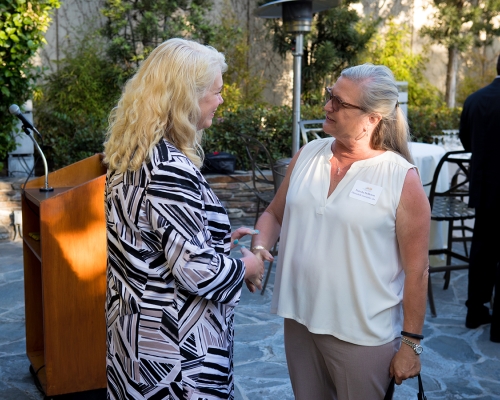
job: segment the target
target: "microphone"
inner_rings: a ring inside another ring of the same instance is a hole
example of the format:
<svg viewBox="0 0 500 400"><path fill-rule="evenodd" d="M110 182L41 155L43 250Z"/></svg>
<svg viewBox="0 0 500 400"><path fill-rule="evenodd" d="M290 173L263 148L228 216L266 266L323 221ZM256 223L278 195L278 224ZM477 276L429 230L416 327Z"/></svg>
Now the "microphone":
<svg viewBox="0 0 500 400"><path fill-rule="evenodd" d="M41 134L34 127L22 114L19 107L15 104L12 104L9 108L9 112L19 118L23 123L23 129L26 134L30 137L34 144L37 150L41 156L44 166L45 175L45 179L44 186L39 189L42 192L52 192L54 189L48 185L48 167L46 159L40 147L34 137L30 134L29 129L30 129L36 132L40 138L42 138Z"/></svg>
<svg viewBox="0 0 500 400"><path fill-rule="evenodd" d="M23 125L37 133L41 140L42 139L41 135L33 125L25 118L20 109L18 105L14 104L12 104L9 108L9 112L15 116L20 119L23 124Z"/></svg>

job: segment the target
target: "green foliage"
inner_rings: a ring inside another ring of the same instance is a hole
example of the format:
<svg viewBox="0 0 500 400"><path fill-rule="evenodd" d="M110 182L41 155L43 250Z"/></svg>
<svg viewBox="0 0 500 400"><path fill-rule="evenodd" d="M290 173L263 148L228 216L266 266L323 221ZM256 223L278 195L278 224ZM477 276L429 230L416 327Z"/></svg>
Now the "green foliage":
<svg viewBox="0 0 500 400"><path fill-rule="evenodd" d="M221 22L214 29L214 37L210 44L218 50L225 54L228 70L224 75L224 90L223 94L224 102L223 108L230 111L242 107L246 107L258 104L261 100L262 92L266 82L263 79L254 64L254 60L250 59L250 47L248 39L248 33L245 29L238 27L238 21L234 12L228 0L225 0L222 12L220 16Z"/></svg>
<svg viewBox="0 0 500 400"><path fill-rule="evenodd" d="M262 105L257 107L240 108L234 111L224 111L221 117L215 119L211 128L207 129L204 136L203 147L205 152L225 151L237 156L237 169L246 169L250 168L245 150L241 145L236 133L239 133L254 137L266 145L274 159L287 158L291 156L292 138L292 109L287 106L278 106ZM324 119L324 113L321 106L305 106L301 109L302 119Z"/></svg>
<svg viewBox="0 0 500 400"><path fill-rule="evenodd" d="M369 62L375 64L380 64L389 67L395 76L396 80L408 82L408 88L409 104L419 106L428 106L437 107L443 104L439 90L430 84L423 74L425 69L425 65L428 60L425 56L426 48L419 54L413 54L411 51L411 34L407 26L396 23L393 19L389 19L386 25L386 30L379 32L373 36L367 45L364 53L360 58L360 62Z"/></svg>
<svg viewBox="0 0 500 400"><path fill-rule="evenodd" d="M491 83L496 76L496 66L498 54L490 58L489 58L484 54L483 49L474 48L466 54L463 69L463 78L458 82L457 97L457 102L462 105L467 96Z"/></svg>
<svg viewBox="0 0 500 400"><path fill-rule="evenodd" d="M497 19L500 14L500 0L478 0L474 1L456 0L433 0L433 5L435 9L430 20L431 24L424 26L421 30L421 35L430 37L433 42L441 44L448 48L454 47L461 51L465 51L474 40L474 46L479 47L492 44L494 37L500 36L500 27L498 26Z"/></svg>
<svg viewBox="0 0 500 400"><path fill-rule="evenodd" d="M477 2L480 9L478 13L479 17L475 20L471 30L474 34L474 47L483 47L491 45L493 42L494 38L500 36L500 27L498 24L498 17L500 14L500 0L485 0Z"/></svg>
<svg viewBox="0 0 500 400"><path fill-rule="evenodd" d="M166 0L105 0L102 12L107 19L106 26L101 33L111 41L108 50L108 54L113 62L121 66L128 75L132 75L139 64L156 46L169 38L176 37L190 38L205 43L211 43L214 34L212 26L206 21L205 16L212 6L212 0L182 0L178 1Z"/></svg>
<svg viewBox="0 0 500 400"><path fill-rule="evenodd" d="M43 134L44 140L43 147L47 160L51 162L50 169L58 169L82 159L103 151L102 146L107 126L108 115L120 96L122 80L121 70L107 60L102 51L103 46L101 40L89 34L83 38L74 48L67 49L65 57L60 63L58 71L48 76L41 89L41 95L35 100L35 120L38 130Z"/></svg>
<svg viewBox="0 0 500 400"><path fill-rule="evenodd" d="M203 146L204 152L221 151L225 151L237 155L237 169L250 169L245 151L236 134L239 133L254 137L261 141L265 144L272 155L277 159L285 157L289 157L291 146L292 119L291 118L292 112L290 108L285 106L280 107L276 106L272 107L260 107L240 108L234 111L226 111L222 113L222 117L215 119L212 127L205 131Z"/></svg>
<svg viewBox="0 0 500 400"><path fill-rule="evenodd" d="M472 45L476 47L484 47L491 44L494 38L500 36L500 29L498 25L498 16L500 16L500 0L478 0L474 1L456 0L433 0L434 11L430 19L430 24L421 28L421 35L429 37L433 43L444 45L448 51L448 69L446 79L446 103L452 107L455 103L456 94L454 90L457 73L456 69L459 53L466 51Z"/></svg>
<svg viewBox="0 0 500 400"><path fill-rule="evenodd" d="M206 130L203 143L204 152L225 151L237 156L237 169L246 170L250 168L245 150L241 145L237 135L239 132L256 138L266 145L274 159L289 158L291 154L292 136L292 109L287 106L268 106L264 105L259 107L243 108L233 111L224 111L221 117L215 119L212 127ZM413 141L431 143L433 135L443 135L442 130L451 129L458 129L462 109L458 107L452 109L443 105L439 107L409 105L408 110L408 119ZM302 120L324 119L323 106L316 106L304 106L301 110Z"/></svg>
<svg viewBox="0 0 500 400"><path fill-rule="evenodd" d="M443 134L442 130L455 129L459 128L460 117L462 109L459 107L453 108L449 108L444 105L438 108L431 106L418 106L408 105L408 121L413 141L432 143L432 135L441 135Z"/></svg>
<svg viewBox="0 0 500 400"><path fill-rule="evenodd" d="M50 23L50 14L53 8L59 8L59 0L54 0L3 0L0 4L0 122L1 129L0 134L0 170L7 153L15 149L15 142L12 133L17 121L8 111L9 105L14 104L22 105L31 98L36 80L40 75L40 68L35 67L32 63L32 58L36 51L45 41L43 35Z"/></svg>
<svg viewBox="0 0 500 400"><path fill-rule="evenodd" d="M463 52L473 40L473 35L470 22L476 22L481 16L481 9L470 2L462 0L433 0L433 5L435 9L430 19L431 25L422 26L420 33L424 36L428 36L433 42L444 45L447 48L453 47Z"/></svg>
<svg viewBox="0 0 500 400"><path fill-rule="evenodd" d="M176 8L171 15L185 15L175 23L172 16L162 16L169 2L150 3L110 0L105 3L110 19L107 29L111 29L114 52L105 51L106 46L93 35L77 35L82 39L72 48L67 50L57 72L47 77L39 98L35 99L35 122L45 138L44 149L52 169L62 167L101 151L109 113L119 97L122 85L157 41L164 41L163 33L146 27L136 32L131 30L127 18L135 17L139 28L143 17L151 23L153 17L145 11L155 10L154 15L173 36L173 32L190 34L195 27L186 25L188 17ZM275 159L291 157L292 111L290 107L264 105L260 99L263 83L249 59L248 33L236 27L235 17L225 7L220 24L212 29L201 26L202 30L192 35L199 39L206 34L212 38L209 43L226 54L229 69L225 76L224 103L220 108L222 113L205 133L203 146L205 151L227 151L237 155L238 169L248 169L248 161L236 133L251 135L264 142ZM368 28L360 28L361 21L344 9L343 17L322 16L315 24L315 31L320 39L312 40L307 59L312 60L307 77L322 89L324 81L355 60L355 52L345 43L366 43L371 35ZM416 140L425 141L442 129L452 129L458 126L457 111L437 107L409 106L409 122ZM412 77L420 81L421 60L406 53L404 40L395 27L379 49L385 49L380 58L392 63L395 54L399 52L398 62L388 65L398 74L398 79L411 81ZM315 95L316 86L310 88L309 103L301 106L301 119L323 119L324 115L322 99ZM190 11L194 8L195 18L201 18L200 2L191 2ZM329 44L328 35L339 35L339 43ZM415 104L431 104L430 99L419 103L415 100ZM415 99L425 99L424 95L415 95ZM318 68L313 69L316 57Z"/></svg>
<svg viewBox="0 0 500 400"><path fill-rule="evenodd" d="M83 29L87 34L79 32L74 36L78 39L72 48L64 49L65 57L60 63L57 72L47 76L40 95L35 104L35 117L38 130L44 134L43 148L52 169L57 169L102 151L102 147L108 123L109 113L119 99L124 82L135 72L138 65L157 45L168 38L177 36L188 37L202 42L207 41L214 36L216 30L204 21L204 15L209 10L211 2L206 0L186 1L132 1L110 0L105 2L103 13L109 18L104 31L96 31L91 20ZM229 47L242 41L244 36L233 36L233 40L227 42ZM242 86L233 84L229 90L240 91ZM245 54L245 49L237 48L232 54Z"/></svg>
<svg viewBox="0 0 500 400"><path fill-rule="evenodd" d="M331 83L339 74L341 70L349 65L356 63L358 55L375 32L378 20L369 20L363 21L355 10L349 8L349 4L357 1L342 1L339 6L317 14L313 20L312 31L304 37L304 51L302 59L302 80L301 84L303 101L307 104L315 104L322 98L324 87ZM280 55L284 56L293 49L295 45L293 37L286 32L280 20L272 19L266 22L273 41L273 47Z"/></svg>
<svg viewBox="0 0 500 400"><path fill-rule="evenodd" d="M430 24L421 28L421 35L429 37L432 42L445 46L448 51L448 61L446 79L446 91L445 96L447 105L454 108L456 96L457 66L460 53L464 52L476 39L480 33L485 36L490 35L497 30L496 34L500 33L495 27L496 21L495 15L499 15L500 9L498 0L478 0L473 2L464 0L433 0L434 11L429 19ZM485 19L483 13L484 9L488 11Z"/></svg>

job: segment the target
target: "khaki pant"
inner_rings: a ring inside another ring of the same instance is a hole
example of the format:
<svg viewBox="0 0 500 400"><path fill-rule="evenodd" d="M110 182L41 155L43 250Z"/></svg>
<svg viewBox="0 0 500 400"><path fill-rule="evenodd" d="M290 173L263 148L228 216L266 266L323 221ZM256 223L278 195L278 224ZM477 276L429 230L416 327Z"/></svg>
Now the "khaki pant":
<svg viewBox="0 0 500 400"><path fill-rule="evenodd" d="M316 334L310 333L305 326L291 319L285 319L284 332L286 357L292 386L296 400L383 400L390 381L389 370L390 363L400 346L400 338L380 346L361 346L342 341L330 335Z"/></svg>

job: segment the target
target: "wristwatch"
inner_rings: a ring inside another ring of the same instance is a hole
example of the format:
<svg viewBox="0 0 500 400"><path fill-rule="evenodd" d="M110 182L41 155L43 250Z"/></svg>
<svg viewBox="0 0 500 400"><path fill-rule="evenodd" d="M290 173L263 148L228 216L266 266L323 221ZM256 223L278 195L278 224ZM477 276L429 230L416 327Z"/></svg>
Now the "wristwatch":
<svg viewBox="0 0 500 400"><path fill-rule="evenodd" d="M402 336L401 338L402 342L406 344L411 347L414 351L416 355L420 355L423 351L423 347L418 344L411 341L406 338L407 337Z"/></svg>

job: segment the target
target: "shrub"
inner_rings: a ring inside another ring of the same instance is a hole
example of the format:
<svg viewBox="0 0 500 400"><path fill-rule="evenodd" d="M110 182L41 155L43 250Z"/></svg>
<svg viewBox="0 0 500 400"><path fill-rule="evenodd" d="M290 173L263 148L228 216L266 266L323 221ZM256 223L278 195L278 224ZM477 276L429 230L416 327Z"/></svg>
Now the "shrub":
<svg viewBox="0 0 500 400"><path fill-rule="evenodd" d="M236 168L246 170L250 168L245 150L241 145L237 135L239 133L254 137L266 145L274 159L289 158L291 154L292 136L292 109L287 106L275 106L263 105L250 108L240 108L235 111L224 111L221 117L214 119L213 126L205 131L203 146L205 152L225 151L237 156ZM408 106L408 119L413 141L432 143L432 135L443 135L442 130L451 129L458 129L461 112L461 108L448 109L445 105L439 108ZM324 114L322 106L305 106L301 108L301 116L302 120L311 119L324 119Z"/></svg>
<svg viewBox="0 0 500 400"><path fill-rule="evenodd" d="M391 69L397 81L404 81L408 82L408 100L410 104L421 106L427 105L434 107L440 107L444 102L440 93L424 76L425 64L428 60L426 56L428 50L425 46L420 54L414 54L411 50L411 32L405 24L398 24L391 17L386 24L386 31L379 31L370 41L366 50L360 58L362 62L367 62L384 65Z"/></svg>
<svg viewBox="0 0 500 400"><path fill-rule="evenodd" d="M453 129L458 129L459 127L460 117L462 109L459 107L453 108L449 108L444 105L438 108L423 106L418 107L409 105L408 108L408 120L413 140L421 142L432 143L432 135L441 135L443 134L442 130Z"/></svg>
<svg viewBox="0 0 500 400"><path fill-rule="evenodd" d="M250 168L245 150L242 146L237 135L239 133L254 137L265 144L274 159L291 158L293 111L289 106L272 106L263 104L258 106L243 108L233 111L225 111L220 118L215 118L212 127L205 132L203 146L205 152L225 151L237 156L236 168L246 170ZM321 106L305 106L301 108L301 119L319 119L324 118L324 113Z"/></svg>
<svg viewBox="0 0 500 400"><path fill-rule="evenodd" d="M108 115L120 96L121 91L120 86L122 80L120 70L108 62L98 49L102 48L98 39L90 35L80 42L78 46L67 52L65 59L61 61L58 70L47 77L46 81L42 86L41 95L35 102L35 111L34 115L37 128L42 134L44 138L43 149L50 166L50 170L60 168L92 155L103 151L103 142L108 123Z"/></svg>

